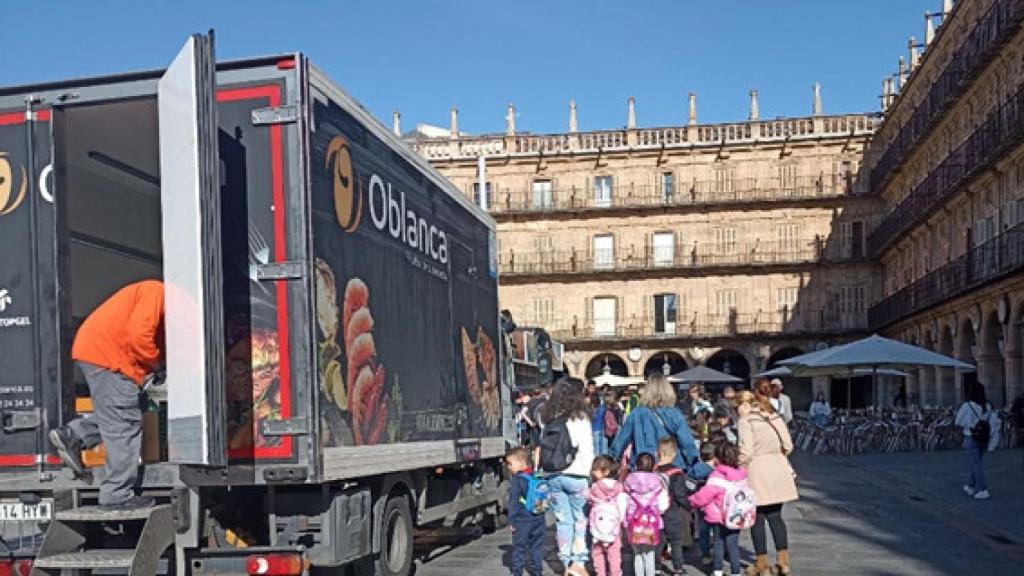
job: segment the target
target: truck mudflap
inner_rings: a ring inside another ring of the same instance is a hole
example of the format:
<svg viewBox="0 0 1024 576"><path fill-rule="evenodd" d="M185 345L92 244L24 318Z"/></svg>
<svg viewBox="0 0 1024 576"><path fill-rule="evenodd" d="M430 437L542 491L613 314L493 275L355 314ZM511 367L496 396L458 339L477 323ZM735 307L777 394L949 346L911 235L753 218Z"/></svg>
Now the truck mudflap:
<svg viewBox="0 0 1024 576"><path fill-rule="evenodd" d="M295 576L302 576L309 573L310 563L304 547L252 547L250 548L232 548L204 549L189 557L190 573L195 576L206 575L226 575L267 574Z"/></svg>

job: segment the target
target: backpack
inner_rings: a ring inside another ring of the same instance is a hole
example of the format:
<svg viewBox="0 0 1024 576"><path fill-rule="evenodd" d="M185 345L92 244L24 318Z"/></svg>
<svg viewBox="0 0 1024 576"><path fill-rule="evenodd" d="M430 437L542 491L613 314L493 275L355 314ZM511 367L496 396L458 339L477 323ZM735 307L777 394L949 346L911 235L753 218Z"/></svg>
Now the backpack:
<svg viewBox="0 0 1024 576"><path fill-rule="evenodd" d="M723 507L721 511L725 527L731 530L740 530L753 526L756 516L756 495L745 480L735 481L729 481L718 477L708 479L709 484L722 488L725 492L723 499Z"/></svg>
<svg viewBox="0 0 1024 576"><path fill-rule="evenodd" d="M573 446L567 426L567 418L556 418L543 428L540 444L540 462L542 470L550 473L561 472L570 466L575 458L578 449Z"/></svg>
<svg viewBox="0 0 1024 576"><path fill-rule="evenodd" d="M984 410L979 416L979 420L972 428L970 433L976 447L983 452L987 450L991 435L991 425L987 416L988 411ZM972 405L971 410L977 414Z"/></svg>
<svg viewBox="0 0 1024 576"><path fill-rule="evenodd" d="M608 543L613 543L618 539L621 532L622 520L616 497L608 500L599 500L592 504L589 516L590 532L594 541Z"/></svg>
<svg viewBox="0 0 1024 576"><path fill-rule="evenodd" d="M550 506L550 490L547 481L535 475L531 475L523 473L517 474L527 481L527 490L525 496L520 499L520 501L528 511L535 515L541 515L545 513Z"/></svg>
<svg viewBox="0 0 1024 576"><path fill-rule="evenodd" d="M619 428L619 423L614 411L614 410L606 407L603 417L604 425L604 435L609 438L614 437L617 435Z"/></svg>
<svg viewBox="0 0 1024 576"><path fill-rule="evenodd" d="M646 503L631 495L636 505L627 519L627 532L628 540L631 545L644 545L657 546L660 541L660 533L663 527L662 517L657 505L657 495L655 495Z"/></svg>

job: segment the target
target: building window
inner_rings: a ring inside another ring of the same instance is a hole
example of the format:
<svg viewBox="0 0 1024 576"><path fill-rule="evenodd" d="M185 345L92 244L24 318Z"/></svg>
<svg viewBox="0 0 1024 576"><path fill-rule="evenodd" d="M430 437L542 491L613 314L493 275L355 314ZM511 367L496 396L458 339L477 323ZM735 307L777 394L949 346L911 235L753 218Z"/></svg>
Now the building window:
<svg viewBox="0 0 1024 576"><path fill-rule="evenodd" d="M676 325L678 314L678 296L675 294L658 294L654 296L654 333L661 335L674 335L676 332Z"/></svg>
<svg viewBox="0 0 1024 576"><path fill-rule="evenodd" d="M533 321L536 326L543 327L549 327L554 321L554 300L551 298L536 298L532 300L533 317Z"/></svg>
<svg viewBox="0 0 1024 576"><path fill-rule="evenodd" d="M670 232L665 233L655 233L653 237L654 267L671 267L674 263L674 234Z"/></svg>
<svg viewBox="0 0 1024 576"><path fill-rule="evenodd" d="M662 200L667 203L671 202L675 190L674 175L672 172L666 172L661 174L661 192Z"/></svg>
<svg viewBox="0 0 1024 576"><path fill-rule="evenodd" d="M777 227L778 245L778 251L785 253L794 253L800 250L800 224L784 224Z"/></svg>
<svg viewBox="0 0 1024 576"><path fill-rule="evenodd" d="M720 166L714 170L715 174L714 191L720 194L727 194L733 192L733 171L731 167Z"/></svg>
<svg viewBox="0 0 1024 576"><path fill-rule="evenodd" d="M593 299L592 304L593 331L595 336L611 336L615 335L616 329L616 299L613 297L599 297Z"/></svg>
<svg viewBox="0 0 1024 576"><path fill-rule="evenodd" d="M737 236L736 228L732 227L715 228L715 243L716 253L719 255L732 254L736 252L737 246L736 238Z"/></svg>
<svg viewBox="0 0 1024 576"><path fill-rule="evenodd" d="M789 322L794 317L794 313L797 301L798 287L785 287L777 289L777 301L779 317L783 323Z"/></svg>
<svg viewBox="0 0 1024 576"><path fill-rule="evenodd" d="M840 320L843 328L857 327L863 324L865 319L865 285L847 285L840 287L839 309L840 313Z"/></svg>
<svg viewBox="0 0 1024 576"><path fill-rule="evenodd" d="M728 318L737 309L737 295L735 290L720 290L716 292L716 302L715 306L716 316L720 319Z"/></svg>
<svg viewBox="0 0 1024 576"><path fill-rule="evenodd" d="M853 163L849 160L844 160L839 164L838 171L838 175L840 190L844 193L848 194L852 192L853 186Z"/></svg>
<svg viewBox="0 0 1024 576"><path fill-rule="evenodd" d="M473 185L473 200L475 204L486 210L493 201L493 197L492 192L493 188L491 182L485 183L486 199L481 197L479 182L475 182Z"/></svg>
<svg viewBox="0 0 1024 576"><path fill-rule="evenodd" d="M612 176L595 176L593 181L594 183L594 205L597 207L610 207L612 203Z"/></svg>
<svg viewBox="0 0 1024 576"><path fill-rule="evenodd" d="M532 207L535 209L548 209L552 207L553 203L553 199L552 184L550 180L535 180L532 184Z"/></svg>
<svg viewBox="0 0 1024 576"><path fill-rule="evenodd" d="M795 191L797 184L797 165L794 163L787 163L779 166L779 174L780 186L783 191L790 192Z"/></svg>
<svg viewBox="0 0 1024 576"><path fill-rule="evenodd" d="M609 269L614 267L614 237L611 235L598 235L593 237L593 260L595 269Z"/></svg>

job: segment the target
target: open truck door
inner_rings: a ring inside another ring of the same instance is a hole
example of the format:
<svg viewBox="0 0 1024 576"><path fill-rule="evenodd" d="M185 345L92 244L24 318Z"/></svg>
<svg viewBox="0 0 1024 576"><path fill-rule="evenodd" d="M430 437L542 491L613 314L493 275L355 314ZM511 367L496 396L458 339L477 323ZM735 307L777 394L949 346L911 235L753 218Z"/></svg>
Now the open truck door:
<svg viewBox="0 0 1024 576"><path fill-rule="evenodd" d="M168 459L174 463L213 466L227 466L224 327L220 200L213 33L206 35L192 35L159 81L158 91L163 257L165 288L165 323L167 362L168 422Z"/></svg>

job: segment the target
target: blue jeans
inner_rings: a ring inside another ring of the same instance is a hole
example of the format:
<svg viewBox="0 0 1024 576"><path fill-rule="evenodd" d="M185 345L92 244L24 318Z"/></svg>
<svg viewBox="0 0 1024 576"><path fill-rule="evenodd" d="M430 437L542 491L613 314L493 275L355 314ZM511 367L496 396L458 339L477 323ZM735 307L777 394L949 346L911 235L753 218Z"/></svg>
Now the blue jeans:
<svg viewBox="0 0 1024 576"><path fill-rule="evenodd" d="M586 498L589 483L586 478L561 475L555 475L547 478L551 501L551 507L556 519L556 540L559 558L566 567L574 563L582 565L587 562L589 555L587 540L588 517L585 512Z"/></svg>
<svg viewBox="0 0 1024 576"><path fill-rule="evenodd" d="M609 442L603 431L592 431L594 456L607 455L609 452Z"/></svg>
<svg viewBox="0 0 1024 576"><path fill-rule="evenodd" d="M968 486L977 491L987 490L987 483L984 470L983 461L984 452L987 447L979 449L972 438L968 437L965 442L965 449L968 455L969 463L969 479Z"/></svg>
<svg viewBox="0 0 1024 576"><path fill-rule="evenodd" d="M703 557L710 557L712 553L711 532L711 526L704 521L703 513L698 512L696 515L697 519L698 539L698 547Z"/></svg>
<svg viewBox="0 0 1024 576"><path fill-rule="evenodd" d="M721 525L716 525L714 528L715 538L714 545L713 568L716 572L723 570L724 559L727 551L732 574L741 574L741 569L740 554L738 545L739 535L739 530L731 530Z"/></svg>

